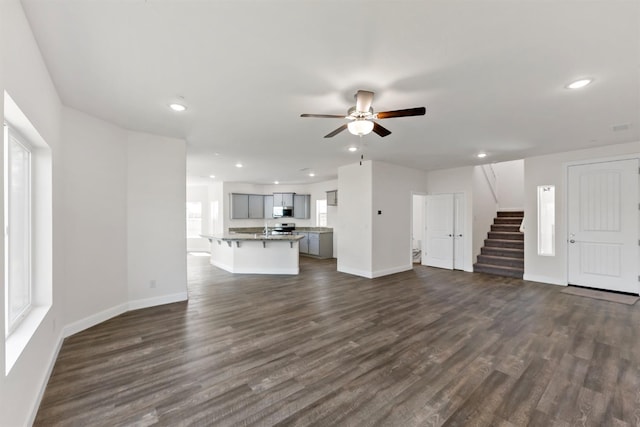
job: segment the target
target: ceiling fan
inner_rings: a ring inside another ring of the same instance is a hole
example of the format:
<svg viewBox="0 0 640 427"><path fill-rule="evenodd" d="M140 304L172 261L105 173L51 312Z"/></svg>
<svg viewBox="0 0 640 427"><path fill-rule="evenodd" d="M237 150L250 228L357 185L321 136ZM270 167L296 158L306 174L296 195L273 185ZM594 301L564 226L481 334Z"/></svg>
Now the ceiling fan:
<svg viewBox="0 0 640 427"><path fill-rule="evenodd" d="M326 135L325 138L330 138L338 134L348 128L352 134L362 136L367 134L372 131L383 138L392 132L372 120L379 119L384 119L398 117L403 117L425 115L426 110L425 107L420 107L398 110L374 113L371 105L373 100L374 92L362 90L359 90L355 95L356 105L348 110L347 115L309 114L301 114L301 117L328 118L340 118L349 120L349 122L343 125Z"/></svg>

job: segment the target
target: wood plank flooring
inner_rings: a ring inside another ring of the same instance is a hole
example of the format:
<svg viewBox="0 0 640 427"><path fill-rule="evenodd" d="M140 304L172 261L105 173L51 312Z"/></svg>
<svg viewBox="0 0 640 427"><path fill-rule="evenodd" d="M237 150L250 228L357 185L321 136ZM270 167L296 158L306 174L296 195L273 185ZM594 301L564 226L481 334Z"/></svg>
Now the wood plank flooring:
<svg viewBox="0 0 640 427"><path fill-rule="evenodd" d="M65 339L36 419L36 426L149 426L306 425L477 426L640 426L640 308L561 293L562 288L503 277L418 267L411 271L371 280L336 272L335 260L302 259L300 276L234 275L212 267L204 257L189 257L189 301L130 312Z"/></svg>

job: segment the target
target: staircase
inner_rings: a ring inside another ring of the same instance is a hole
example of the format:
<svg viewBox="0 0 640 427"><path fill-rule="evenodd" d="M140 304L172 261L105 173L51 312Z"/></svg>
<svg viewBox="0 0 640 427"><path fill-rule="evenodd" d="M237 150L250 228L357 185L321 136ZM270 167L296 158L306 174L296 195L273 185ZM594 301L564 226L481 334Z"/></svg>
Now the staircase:
<svg viewBox="0 0 640 427"><path fill-rule="evenodd" d="M478 255L477 262L474 266L474 272L480 272L498 275L518 278L522 279L524 271L524 233L520 232L519 229L525 212L519 211L501 211L498 212L484 245L481 249L481 254Z"/></svg>

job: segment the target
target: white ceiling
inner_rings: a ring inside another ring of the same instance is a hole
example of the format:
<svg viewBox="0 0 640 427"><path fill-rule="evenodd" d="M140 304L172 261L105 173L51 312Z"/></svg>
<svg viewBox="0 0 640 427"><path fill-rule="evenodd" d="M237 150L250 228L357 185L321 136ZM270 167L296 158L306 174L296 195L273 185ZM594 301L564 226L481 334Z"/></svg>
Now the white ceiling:
<svg viewBox="0 0 640 427"><path fill-rule="evenodd" d="M302 183L335 178L338 166L358 161L360 156L426 170L516 159L538 154L640 140L640 3L636 0L473 1L243 0L224 1L156 0L21 0L63 103L129 129L183 138L188 142L188 174L205 177L211 174L224 181ZM359 89L375 91L374 111L426 106L426 116L388 119L380 122L394 133L384 139L372 133L361 139L345 131L330 140L322 137L344 123L339 119L300 118L301 113L343 114L354 104L353 95ZM568 90L563 86L583 76L596 79L583 90ZM183 96L189 110L176 115L166 105ZM629 130L613 132L612 125L629 124ZM473 156L482 150L490 155L483 161ZM363 149L356 154L346 151L352 144ZM241 162L246 166L238 170L234 163Z"/></svg>

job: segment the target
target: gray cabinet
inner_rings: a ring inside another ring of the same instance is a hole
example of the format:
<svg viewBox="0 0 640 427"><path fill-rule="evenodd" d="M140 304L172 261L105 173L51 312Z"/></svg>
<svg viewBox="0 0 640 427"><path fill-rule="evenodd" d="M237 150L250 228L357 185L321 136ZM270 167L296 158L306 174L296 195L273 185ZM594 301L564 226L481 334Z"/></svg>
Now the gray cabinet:
<svg viewBox="0 0 640 427"><path fill-rule="evenodd" d="M249 219L249 194L231 194L231 210L230 215L231 219Z"/></svg>
<svg viewBox="0 0 640 427"><path fill-rule="evenodd" d="M273 194L274 202L274 206L278 206L291 207L294 205L294 197L295 193L275 193Z"/></svg>
<svg viewBox="0 0 640 427"><path fill-rule="evenodd" d="M311 255L319 256L320 254L320 234L318 233L309 233L309 244L308 253Z"/></svg>
<svg viewBox="0 0 640 427"><path fill-rule="evenodd" d="M337 190L331 190L333 191L328 191L326 192L327 200L327 205L330 206L337 206L338 202L337 197Z"/></svg>
<svg viewBox="0 0 640 427"><path fill-rule="evenodd" d="M299 252L301 253L308 254L309 252L309 237L308 233L304 232L296 232L296 235L300 235L304 236L304 238L299 240Z"/></svg>
<svg viewBox="0 0 640 427"><path fill-rule="evenodd" d="M333 258L333 233L322 233L310 231L308 232L297 232L296 234L305 236L305 238L299 241L299 252L302 254L306 254L322 258Z"/></svg>
<svg viewBox="0 0 640 427"><path fill-rule="evenodd" d="M296 194L294 197L294 202L293 206L294 210L294 218L299 219L310 219L310 195L300 195Z"/></svg>
<svg viewBox="0 0 640 427"><path fill-rule="evenodd" d="M265 217L264 206L264 195L255 195L251 194L253 195L248 195L248 218L253 219L261 219Z"/></svg>
<svg viewBox="0 0 640 427"><path fill-rule="evenodd" d="M264 198L264 218L268 219L272 219L273 217L273 213L274 199L273 195L265 195Z"/></svg>
<svg viewBox="0 0 640 427"><path fill-rule="evenodd" d="M264 218L264 195L244 194L233 193L230 195L231 201L230 219L260 219Z"/></svg>

